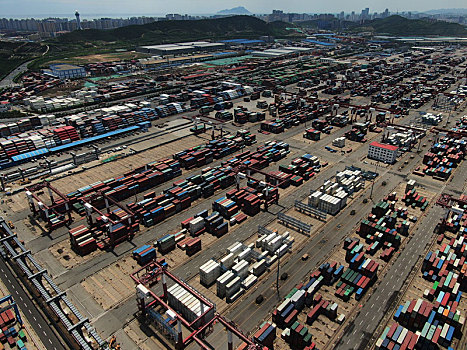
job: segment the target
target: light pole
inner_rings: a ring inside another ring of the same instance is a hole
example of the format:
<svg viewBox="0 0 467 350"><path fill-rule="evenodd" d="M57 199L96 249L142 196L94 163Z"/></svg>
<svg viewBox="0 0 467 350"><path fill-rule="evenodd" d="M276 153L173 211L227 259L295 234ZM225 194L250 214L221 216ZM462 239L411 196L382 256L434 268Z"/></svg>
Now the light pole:
<svg viewBox="0 0 467 350"><path fill-rule="evenodd" d="M276 283L276 288L278 295L279 293L279 281L280 265L280 255L278 250L277 255L278 260L277 264L277 268Z"/></svg>
<svg viewBox="0 0 467 350"><path fill-rule="evenodd" d="M376 176L375 176L372 181L372 183L370 195L370 199L374 199L372 197L374 185ZM377 165L378 163L375 163L375 173L376 175Z"/></svg>

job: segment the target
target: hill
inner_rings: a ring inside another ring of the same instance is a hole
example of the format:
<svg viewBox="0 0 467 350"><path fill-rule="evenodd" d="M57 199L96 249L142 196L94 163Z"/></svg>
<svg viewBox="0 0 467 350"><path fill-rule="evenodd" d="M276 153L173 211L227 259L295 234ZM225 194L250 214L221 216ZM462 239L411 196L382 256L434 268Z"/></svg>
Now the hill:
<svg viewBox="0 0 467 350"><path fill-rule="evenodd" d="M403 36L421 36L428 35L451 36L467 36L467 30L463 25L441 21L436 21L425 19L412 20L399 16L395 15L382 19L378 19L367 22L363 25L356 26L352 31L372 31L376 33Z"/></svg>
<svg viewBox="0 0 467 350"><path fill-rule="evenodd" d="M41 55L45 51L46 47L41 45L37 43L21 42L0 41L0 79L1 79L18 66L23 63Z"/></svg>
<svg viewBox="0 0 467 350"><path fill-rule="evenodd" d="M229 15L248 15L252 13L245 8L246 7L241 6L230 9L225 9L218 12L218 14Z"/></svg>
<svg viewBox="0 0 467 350"><path fill-rule="evenodd" d="M426 11L423 11L423 13L432 15L441 14L446 15L450 14L457 15L467 15L467 8L452 8L448 9L438 9Z"/></svg>
<svg viewBox="0 0 467 350"><path fill-rule="evenodd" d="M158 21L143 25L136 25L123 27L110 30L88 30L76 31L62 35L51 42L58 44L66 44L82 42L118 42L123 46L135 46L143 44L157 44L204 39L241 38L246 38L257 37L263 35L269 35L281 37L287 36L286 23L280 22L267 23L257 18L250 16L242 15L222 18L187 21Z"/></svg>

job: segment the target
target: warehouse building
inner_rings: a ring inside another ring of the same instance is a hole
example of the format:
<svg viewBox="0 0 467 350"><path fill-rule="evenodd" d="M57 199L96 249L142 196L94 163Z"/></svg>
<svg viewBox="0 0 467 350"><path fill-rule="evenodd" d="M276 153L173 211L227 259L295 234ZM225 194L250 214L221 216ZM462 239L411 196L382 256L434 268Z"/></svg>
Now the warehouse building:
<svg viewBox="0 0 467 350"><path fill-rule="evenodd" d="M67 79L73 79L86 77L86 72L84 67L68 64L51 64L49 70L44 71L44 73L52 75L62 80Z"/></svg>
<svg viewBox="0 0 467 350"><path fill-rule="evenodd" d="M292 54L298 53L301 54L308 53L312 51L313 50L309 48L299 47L293 47L287 46L289 47L285 47L273 49L268 49L261 51L258 50L256 51L251 52L251 55L258 57L265 57L270 58L286 56Z"/></svg>
<svg viewBox="0 0 467 350"><path fill-rule="evenodd" d="M382 144L375 141L370 144L368 154L368 158L384 162L384 163L393 164L397 161L396 160L399 147L395 146L386 144Z"/></svg>
<svg viewBox="0 0 467 350"><path fill-rule="evenodd" d="M187 42L170 44L156 45L144 46L138 47L137 51L147 53L165 56L168 55L176 55L187 54L197 52L209 52L213 51L222 50L226 47L224 43L214 43L203 41L198 41L196 42Z"/></svg>

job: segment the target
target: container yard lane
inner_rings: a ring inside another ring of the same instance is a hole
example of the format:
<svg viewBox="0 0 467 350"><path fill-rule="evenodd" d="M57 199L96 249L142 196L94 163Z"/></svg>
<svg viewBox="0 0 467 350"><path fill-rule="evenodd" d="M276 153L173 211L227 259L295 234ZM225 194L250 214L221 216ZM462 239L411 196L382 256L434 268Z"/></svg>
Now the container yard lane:
<svg viewBox="0 0 467 350"><path fill-rule="evenodd" d="M39 311L29 296L24 290L22 285L18 281L16 276L12 272L3 259L0 259L0 277L2 281L7 287L9 291L18 305L20 310L41 340L47 350L56 350L69 349L63 345L62 341L60 341L48 322Z"/></svg>
<svg viewBox="0 0 467 350"><path fill-rule="evenodd" d="M397 259L390 267L386 274L367 301L363 305L355 319L348 325L343 336L335 348L340 350L359 349L365 348L384 316L389 313L392 315L391 310L398 298L399 292L403 287L409 277L412 270L418 260L423 254L426 247L430 242L433 236L433 231L439 220L443 212L441 208L433 205L427 212L426 216L410 241L407 245L397 257Z"/></svg>

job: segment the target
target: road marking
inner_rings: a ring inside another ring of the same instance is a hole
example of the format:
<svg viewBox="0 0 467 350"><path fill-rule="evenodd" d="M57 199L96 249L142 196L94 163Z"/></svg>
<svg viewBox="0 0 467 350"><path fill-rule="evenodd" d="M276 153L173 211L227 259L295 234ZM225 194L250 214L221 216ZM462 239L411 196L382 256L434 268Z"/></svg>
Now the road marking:
<svg viewBox="0 0 467 350"><path fill-rule="evenodd" d="M37 325L39 326L37 327L42 328L40 324Z"/></svg>
<svg viewBox="0 0 467 350"><path fill-rule="evenodd" d="M363 320L361 320L359 324L361 326L363 322Z"/></svg>
<svg viewBox="0 0 467 350"><path fill-rule="evenodd" d="M32 313L30 309L29 308L28 311L31 315Z"/></svg>
<svg viewBox="0 0 467 350"><path fill-rule="evenodd" d="M49 339L50 344L52 344L52 342L49 337L48 341Z"/></svg>
<svg viewBox="0 0 467 350"><path fill-rule="evenodd" d="M23 298L21 296L19 297L22 302L23 300Z"/></svg>
<svg viewBox="0 0 467 350"><path fill-rule="evenodd" d="M34 315L33 317L34 321L37 321Z"/></svg>

